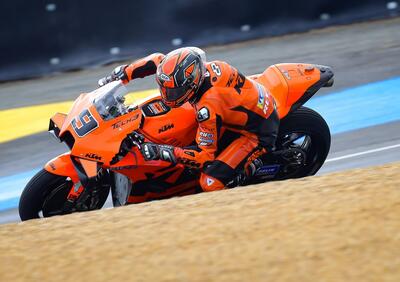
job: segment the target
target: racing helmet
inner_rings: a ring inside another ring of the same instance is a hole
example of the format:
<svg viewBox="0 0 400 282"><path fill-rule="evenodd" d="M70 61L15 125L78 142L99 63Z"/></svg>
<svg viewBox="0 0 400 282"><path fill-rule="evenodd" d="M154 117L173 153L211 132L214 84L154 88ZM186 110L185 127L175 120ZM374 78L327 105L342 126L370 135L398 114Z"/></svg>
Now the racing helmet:
<svg viewBox="0 0 400 282"><path fill-rule="evenodd" d="M194 98L196 92L199 88L204 80L205 72L206 74L205 61L205 53L201 49L194 47L186 47L177 49L167 54L163 61L158 65L156 76L156 80L159 86L162 98L165 104L171 107L178 107Z"/></svg>

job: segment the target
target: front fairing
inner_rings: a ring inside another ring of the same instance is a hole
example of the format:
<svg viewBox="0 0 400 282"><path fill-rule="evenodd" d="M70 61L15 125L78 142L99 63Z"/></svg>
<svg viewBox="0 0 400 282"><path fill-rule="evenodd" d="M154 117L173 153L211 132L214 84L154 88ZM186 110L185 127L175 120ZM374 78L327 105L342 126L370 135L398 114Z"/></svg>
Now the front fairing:
<svg viewBox="0 0 400 282"><path fill-rule="evenodd" d="M96 161L108 165L119 151L122 140L130 133L139 128L142 114L136 105L128 105L126 96L128 92L121 82L113 82L86 94L81 94L75 102L66 118L59 135L61 137L69 132L72 136L74 140L71 150L71 155L77 157Z"/></svg>
<svg viewBox="0 0 400 282"><path fill-rule="evenodd" d="M119 81L115 81L110 83L91 92L82 94L75 100L69 113L60 132L61 135L69 127L70 123L80 115L84 109L87 109L94 106L95 110L100 116L102 120L108 121L116 118L125 114L129 112L129 106L125 103L128 92L125 86Z"/></svg>

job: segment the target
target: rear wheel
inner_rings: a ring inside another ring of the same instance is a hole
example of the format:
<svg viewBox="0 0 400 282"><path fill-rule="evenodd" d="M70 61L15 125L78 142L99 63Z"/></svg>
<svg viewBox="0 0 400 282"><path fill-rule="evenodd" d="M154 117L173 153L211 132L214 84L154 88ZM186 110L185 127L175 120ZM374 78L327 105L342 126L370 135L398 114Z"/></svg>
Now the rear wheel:
<svg viewBox="0 0 400 282"><path fill-rule="evenodd" d="M277 176L277 179L298 178L313 175L319 170L325 161L330 149L331 139L330 131L328 126L324 119L315 111L306 107L302 107L291 113L281 121L280 129L276 143L277 151L283 152L279 156L282 161L282 165L280 171Z"/></svg>
<svg viewBox="0 0 400 282"><path fill-rule="evenodd" d="M107 198L109 192L109 188L102 187L97 194L89 196L85 201L86 204L67 210L65 210L64 206L67 201L68 194L73 185L72 181L66 177L53 174L43 169L32 178L26 186L21 195L19 203L19 214L22 221L42 217L47 217L81 211L100 209L104 204Z"/></svg>

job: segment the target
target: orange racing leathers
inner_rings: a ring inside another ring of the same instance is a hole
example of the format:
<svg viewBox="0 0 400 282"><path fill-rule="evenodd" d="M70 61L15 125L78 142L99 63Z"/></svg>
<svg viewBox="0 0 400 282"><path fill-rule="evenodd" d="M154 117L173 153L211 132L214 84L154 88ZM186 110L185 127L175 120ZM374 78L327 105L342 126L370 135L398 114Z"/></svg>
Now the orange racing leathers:
<svg viewBox="0 0 400 282"><path fill-rule="evenodd" d="M244 170L251 161L273 147L278 133L279 120L273 98L263 86L243 75L227 63L219 61L214 61L206 63L207 74L203 83L196 93L196 99L191 102L197 113L198 128L196 138L197 146L184 148L174 147L174 153L177 161L187 166L195 168L202 168L202 173L200 179L200 185L204 191L222 190L237 174ZM127 80L154 74L158 65L164 57L162 54L156 53L133 63L125 69Z"/></svg>

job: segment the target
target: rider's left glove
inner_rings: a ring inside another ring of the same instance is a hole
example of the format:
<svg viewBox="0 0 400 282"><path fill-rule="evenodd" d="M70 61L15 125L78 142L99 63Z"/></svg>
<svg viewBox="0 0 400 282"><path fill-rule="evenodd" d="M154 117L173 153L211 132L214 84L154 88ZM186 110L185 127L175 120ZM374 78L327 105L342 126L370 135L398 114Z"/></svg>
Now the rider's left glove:
<svg viewBox="0 0 400 282"><path fill-rule="evenodd" d="M128 81L128 77L125 71L127 65L122 65L117 67L116 67L111 74L111 75L104 77L98 80L98 84L100 87L105 85L113 81L120 80L124 83L127 83Z"/></svg>
<svg viewBox="0 0 400 282"><path fill-rule="evenodd" d="M146 142L141 145L141 151L146 161L147 160L162 160L170 162L174 164L177 162L176 159L174 152L174 146L154 144L156 143L154 143Z"/></svg>

